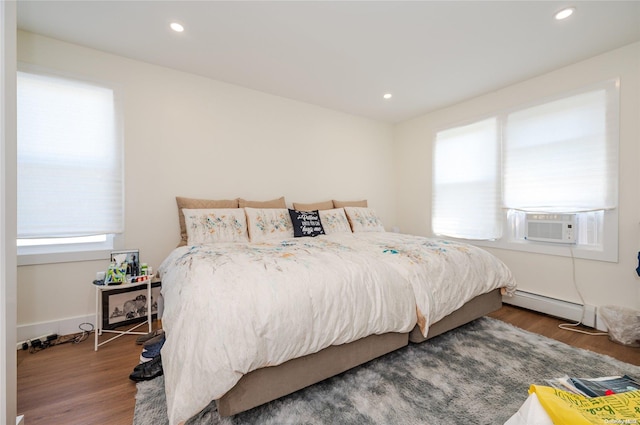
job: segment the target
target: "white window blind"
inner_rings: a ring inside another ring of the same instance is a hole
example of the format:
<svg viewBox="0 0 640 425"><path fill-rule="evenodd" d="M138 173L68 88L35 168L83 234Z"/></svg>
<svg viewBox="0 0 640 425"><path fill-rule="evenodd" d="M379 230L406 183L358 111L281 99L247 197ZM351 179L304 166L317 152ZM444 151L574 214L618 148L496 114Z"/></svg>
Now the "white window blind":
<svg viewBox="0 0 640 425"><path fill-rule="evenodd" d="M468 125L449 129L438 133L435 140L434 157L432 219L433 233L440 235L471 239L487 240L500 238L502 234L500 203L501 197L499 171L499 148L496 119L492 118Z"/></svg>
<svg viewBox="0 0 640 425"><path fill-rule="evenodd" d="M116 110L114 90L107 87L55 76L20 71L17 78L18 184L18 238L56 238L121 233L123 229L123 189L122 146Z"/></svg>
<svg viewBox="0 0 640 425"><path fill-rule="evenodd" d="M617 127L617 91L614 82L608 82L604 87L514 112L507 115L504 133L504 207L512 209L535 211L554 211L573 212L611 209L617 207L618 158Z"/></svg>

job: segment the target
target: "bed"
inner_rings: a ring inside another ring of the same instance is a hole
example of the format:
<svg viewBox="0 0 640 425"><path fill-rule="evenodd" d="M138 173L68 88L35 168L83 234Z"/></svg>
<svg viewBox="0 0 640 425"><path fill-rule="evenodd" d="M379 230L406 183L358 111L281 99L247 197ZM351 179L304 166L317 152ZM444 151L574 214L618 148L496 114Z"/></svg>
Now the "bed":
<svg viewBox="0 0 640 425"><path fill-rule="evenodd" d="M501 307L501 295L515 291L515 282L507 267L492 254L470 245L384 231L374 211L366 207L335 208L304 217L304 224L313 231L314 218L323 225L323 231L313 237L296 237L294 210L245 207L234 209L183 209L189 234L188 243L173 250L160 267L165 305L163 324L167 337L162 353L169 420L171 425L183 423L215 400L221 416L232 415L278 398L414 342L418 343Z"/></svg>

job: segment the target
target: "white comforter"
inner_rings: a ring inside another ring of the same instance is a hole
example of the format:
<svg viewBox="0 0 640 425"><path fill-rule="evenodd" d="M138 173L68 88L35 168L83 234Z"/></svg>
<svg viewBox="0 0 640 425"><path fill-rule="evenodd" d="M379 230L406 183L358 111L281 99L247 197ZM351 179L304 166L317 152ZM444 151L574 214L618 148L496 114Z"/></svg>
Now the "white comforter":
<svg viewBox="0 0 640 425"><path fill-rule="evenodd" d="M508 269L498 260L486 252L468 245L390 233L371 233L340 234L262 243L215 244L176 248L160 266L165 306L163 322L167 337L162 354L169 419L171 425L184 421L227 392L245 374L258 368L280 364L290 359L313 353L329 346L351 342L369 335L390 332L409 332L418 321L425 335L428 327L475 296L505 286L510 292L516 287Z"/></svg>
<svg viewBox="0 0 640 425"><path fill-rule="evenodd" d="M485 250L466 244L443 240L400 234L381 232L341 234L345 237L355 239L351 246L377 256L380 260L393 267L412 285L416 301L418 324L425 338L430 325L440 320L475 297L497 288L505 288L505 293L512 294L515 290L515 282L510 271L502 261Z"/></svg>

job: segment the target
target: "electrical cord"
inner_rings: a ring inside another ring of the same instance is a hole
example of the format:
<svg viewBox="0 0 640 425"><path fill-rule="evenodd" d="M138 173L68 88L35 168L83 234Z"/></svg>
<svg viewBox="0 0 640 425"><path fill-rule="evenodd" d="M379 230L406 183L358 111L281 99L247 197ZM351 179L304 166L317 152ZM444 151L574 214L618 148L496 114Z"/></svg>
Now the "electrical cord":
<svg viewBox="0 0 640 425"><path fill-rule="evenodd" d="M86 322L79 324L80 333L60 336L50 336L46 341L39 339L30 340L29 343L25 343L29 348L29 353L34 353L45 349L52 346L68 343L72 343L77 344L87 339L94 330L93 324Z"/></svg>
<svg viewBox="0 0 640 425"><path fill-rule="evenodd" d="M572 280L577 293L580 298L582 305L582 313L580 321L576 323L563 323L558 325L559 328L565 330L575 332L592 336L599 336L608 335L608 332L595 332L587 331L582 329L578 329L577 327L583 325L584 318L586 311L586 304L583 296L577 283L576 274L575 259L573 250L570 246L569 248L572 264Z"/></svg>
<svg viewBox="0 0 640 425"><path fill-rule="evenodd" d="M74 338L73 343L79 343L87 339L91 333L95 330L93 324L86 322L79 324L79 328L82 332L83 333L77 335L75 339Z"/></svg>
<svg viewBox="0 0 640 425"><path fill-rule="evenodd" d="M56 343L59 344L71 342L77 344L87 339L94 330L93 324L86 322L79 324L79 329L83 332L74 334L59 338L62 340Z"/></svg>

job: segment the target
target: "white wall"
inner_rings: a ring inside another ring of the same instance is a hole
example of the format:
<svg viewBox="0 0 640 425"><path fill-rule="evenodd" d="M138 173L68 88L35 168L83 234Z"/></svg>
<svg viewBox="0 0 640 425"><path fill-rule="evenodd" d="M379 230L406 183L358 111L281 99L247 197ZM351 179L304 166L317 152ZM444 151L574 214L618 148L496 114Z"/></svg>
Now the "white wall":
<svg viewBox="0 0 640 425"><path fill-rule="evenodd" d="M389 228L396 225L395 214L392 125L345 114L185 73L140 62L24 32L18 32L18 60L24 62L90 78L119 84L124 89L126 217L126 248L139 248L143 259L155 268L179 241L178 217L175 196L221 199L239 197L256 200L269 200L284 195L289 205L294 202L367 199ZM94 293L91 283L97 270L104 270L107 260L18 267L18 330L43 322L38 331L46 333L50 322L76 318L80 320L94 311Z"/></svg>
<svg viewBox="0 0 640 425"><path fill-rule="evenodd" d="M0 424L22 423L16 421L17 409L17 381L16 354L14 342L16 337L17 294L16 283L16 248L14 243L16 232L16 210L15 206L16 188L16 103L15 98L16 84L15 80L16 68L16 2L0 2L0 410Z"/></svg>
<svg viewBox="0 0 640 425"><path fill-rule="evenodd" d="M432 143L437 131L467 121L481 118L497 111L615 77L621 78L620 105L620 174L619 197L619 263L611 263L576 259L576 280L587 304L597 306L611 304L640 309L640 280L635 272L637 254L640 247L640 104L640 43L636 43L535 78L396 125L394 136L396 150L394 159L397 172L397 220L403 232L431 236ZM522 290L568 301L580 303L580 299L572 282L572 266L570 258L494 249L489 249L511 268Z"/></svg>

